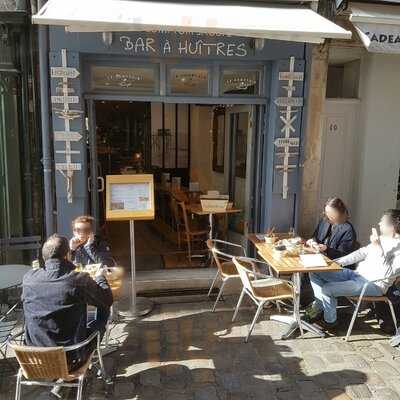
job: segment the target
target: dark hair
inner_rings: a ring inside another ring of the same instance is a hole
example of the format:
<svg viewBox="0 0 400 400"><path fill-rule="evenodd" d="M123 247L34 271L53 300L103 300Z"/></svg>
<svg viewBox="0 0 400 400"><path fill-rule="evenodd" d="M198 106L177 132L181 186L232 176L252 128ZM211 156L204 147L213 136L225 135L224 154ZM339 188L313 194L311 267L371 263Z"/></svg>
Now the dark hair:
<svg viewBox="0 0 400 400"><path fill-rule="evenodd" d="M93 229L95 219L91 216L83 215L84 216L79 216L75 218L72 222L72 229L78 223L88 223Z"/></svg>
<svg viewBox="0 0 400 400"><path fill-rule="evenodd" d="M61 260L65 258L69 251L69 243L67 238L63 236L56 234L52 234L46 241L43 246L42 251L42 256L45 262L49 259L57 259Z"/></svg>
<svg viewBox="0 0 400 400"><path fill-rule="evenodd" d="M386 216L391 220L389 221L393 224L395 232L398 234L400 234L400 209L389 209L385 211L384 216Z"/></svg>
<svg viewBox="0 0 400 400"><path fill-rule="evenodd" d="M347 207L343 201L340 198L336 197L331 197L333 198L329 198L325 204L325 207L329 206L337 211L341 214L343 220L347 220L348 216L349 218L349 213Z"/></svg>

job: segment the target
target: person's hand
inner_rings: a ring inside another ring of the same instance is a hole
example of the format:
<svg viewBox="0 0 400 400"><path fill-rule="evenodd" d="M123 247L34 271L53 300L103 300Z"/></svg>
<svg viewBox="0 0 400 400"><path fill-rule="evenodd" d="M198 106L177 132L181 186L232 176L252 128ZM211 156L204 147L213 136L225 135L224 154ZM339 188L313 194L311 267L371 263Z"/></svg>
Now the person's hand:
<svg viewBox="0 0 400 400"><path fill-rule="evenodd" d="M377 228L372 228L371 232L370 241L372 245L378 246L380 245L380 241L378 233L376 229Z"/></svg>
<svg viewBox="0 0 400 400"><path fill-rule="evenodd" d="M315 247L318 247L318 250L321 252L325 252L327 250L327 246L324 244L319 244Z"/></svg>
<svg viewBox="0 0 400 400"><path fill-rule="evenodd" d="M75 236L70 240L69 244L70 248L71 251L75 251L81 244L81 242L79 238Z"/></svg>
<svg viewBox="0 0 400 400"><path fill-rule="evenodd" d="M314 239L309 239L308 241L307 239L306 245L310 247L312 247L315 242Z"/></svg>
<svg viewBox="0 0 400 400"><path fill-rule="evenodd" d="M87 242L85 243L89 245L93 243L95 238L94 237L94 233L92 232L89 236Z"/></svg>

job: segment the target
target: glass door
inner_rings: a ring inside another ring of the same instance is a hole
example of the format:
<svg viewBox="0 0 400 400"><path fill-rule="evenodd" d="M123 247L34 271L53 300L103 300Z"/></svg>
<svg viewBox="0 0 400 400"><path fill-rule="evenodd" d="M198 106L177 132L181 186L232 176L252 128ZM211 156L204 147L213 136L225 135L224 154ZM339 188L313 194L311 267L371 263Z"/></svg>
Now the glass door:
<svg viewBox="0 0 400 400"><path fill-rule="evenodd" d="M230 201L233 201L234 207L241 211L230 215L229 220L229 235L233 237L231 239L239 242L246 243L246 238L251 222L252 204L251 197L253 182L251 178L251 172L253 148L254 134L253 123L255 110L255 106L236 106L227 109L227 133L229 140L229 162L228 185L228 190Z"/></svg>

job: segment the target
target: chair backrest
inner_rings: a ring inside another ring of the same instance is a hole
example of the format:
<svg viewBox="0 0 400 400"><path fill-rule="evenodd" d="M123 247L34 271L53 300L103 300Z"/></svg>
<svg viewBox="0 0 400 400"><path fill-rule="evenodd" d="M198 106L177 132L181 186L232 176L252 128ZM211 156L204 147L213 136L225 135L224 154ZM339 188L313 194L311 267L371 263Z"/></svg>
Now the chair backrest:
<svg viewBox="0 0 400 400"><path fill-rule="evenodd" d="M254 296L254 291L250 278L251 271L244 265L244 263L239 261L237 257L233 257L233 261L236 267L238 272L244 288ZM248 265L251 265L250 261Z"/></svg>
<svg viewBox="0 0 400 400"><path fill-rule="evenodd" d="M185 229L186 233L190 233L190 228L189 224L187 211L185 203L182 201L178 202L178 204L179 207L181 212L181 215Z"/></svg>
<svg viewBox="0 0 400 400"><path fill-rule="evenodd" d="M18 321L16 320L18 319L14 319L10 320L1 320L0 323L0 349L2 345L2 344L6 342L9 338L10 337L12 332L16 326Z"/></svg>
<svg viewBox="0 0 400 400"><path fill-rule="evenodd" d="M213 257L220 272L222 271L222 262L225 261L232 260L233 256L224 252L223 252L217 248L217 243L216 241L212 239L208 239L206 242L208 249L210 250Z"/></svg>
<svg viewBox="0 0 400 400"><path fill-rule="evenodd" d="M173 195L172 195L171 194L169 203L172 216L175 224L175 228L182 223L179 213L178 208L178 203L176 199Z"/></svg>
<svg viewBox="0 0 400 400"><path fill-rule="evenodd" d="M23 346L10 343L10 347L14 350L17 359L26 379L32 379L30 380L41 379L51 380L56 379L62 379L68 376L68 371L66 355L65 351L63 347L41 347Z"/></svg>

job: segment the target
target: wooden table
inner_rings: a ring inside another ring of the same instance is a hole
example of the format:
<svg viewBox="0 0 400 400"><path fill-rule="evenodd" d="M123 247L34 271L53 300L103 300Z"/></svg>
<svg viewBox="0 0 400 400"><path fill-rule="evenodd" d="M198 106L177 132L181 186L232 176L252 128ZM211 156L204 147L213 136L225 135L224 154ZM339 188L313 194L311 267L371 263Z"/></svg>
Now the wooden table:
<svg viewBox="0 0 400 400"><path fill-rule="evenodd" d="M213 240L213 215L230 214L240 213L243 210L239 209L233 208L222 210L203 211L201 204L192 204L194 205L189 205L187 208L189 212L200 216L207 215L209 215L209 221L210 227L209 238Z"/></svg>
<svg viewBox="0 0 400 400"><path fill-rule="evenodd" d="M332 272L339 271L342 269L340 265L326 257L325 258L328 265L319 267L304 267L301 262L299 256L279 256L275 255L272 244L267 244L260 236L263 234L249 234L248 238L256 247L259 255L265 260L278 276L286 276L291 275L295 289L296 301L294 301L294 306L295 308L292 316L285 316L281 315L271 316L271 319L282 322L288 325L288 330L282 335L282 339L286 339L293 335L297 329L309 331L314 333L324 338L324 333L314 325L301 320L301 328L298 324L295 317L295 312L299 313L299 309L301 288L301 273L318 272Z"/></svg>

